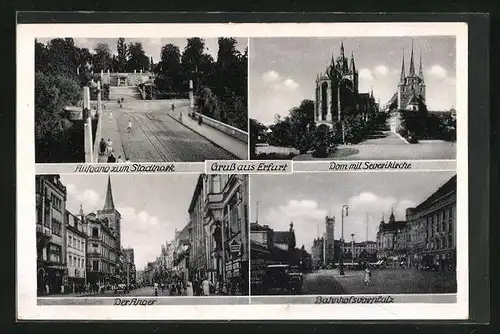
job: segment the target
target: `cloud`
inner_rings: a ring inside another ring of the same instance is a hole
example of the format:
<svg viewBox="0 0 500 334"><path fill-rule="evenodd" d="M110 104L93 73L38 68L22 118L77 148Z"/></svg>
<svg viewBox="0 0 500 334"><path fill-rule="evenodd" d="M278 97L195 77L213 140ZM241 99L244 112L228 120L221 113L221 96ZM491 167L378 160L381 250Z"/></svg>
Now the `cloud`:
<svg viewBox="0 0 500 334"><path fill-rule="evenodd" d="M74 184L66 184L67 193L68 197L75 200L76 203L83 208L84 212L92 212L100 208L99 206L103 204L103 200L99 194L93 190L89 189L82 190L78 189Z"/></svg>
<svg viewBox="0 0 500 334"><path fill-rule="evenodd" d="M157 217L144 210L138 211L134 208L129 206L120 206L116 208L121 214L122 218L121 223L121 229L122 233L121 238L123 247L130 247L134 248L136 265L138 269L143 269L147 262L154 261L161 251L161 245L165 245L167 240L173 239L175 230L172 223L167 221L162 221Z"/></svg>
<svg viewBox="0 0 500 334"><path fill-rule="evenodd" d="M369 80L373 80L374 78L371 70L366 68L362 68L364 69L360 69L359 74L360 79Z"/></svg>
<svg viewBox="0 0 500 334"><path fill-rule="evenodd" d="M294 81L295 80L290 79L286 79L284 82L284 86L289 89L292 90L294 90L299 87L299 84Z"/></svg>
<svg viewBox="0 0 500 334"><path fill-rule="evenodd" d="M437 79L445 79L447 76L447 70L442 67L438 65L435 65L431 67L427 73L430 77Z"/></svg>
<svg viewBox="0 0 500 334"><path fill-rule="evenodd" d="M266 82L274 82L279 80L280 79L280 75L275 71L273 70L271 70L266 72L262 75L262 79Z"/></svg>
<svg viewBox="0 0 500 334"><path fill-rule="evenodd" d="M304 199L302 200L292 200L281 206L270 209L264 216L264 221L269 222L274 230L279 231L287 231L291 222L293 221L298 247L303 244L308 248L309 248L317 234L318 227L323 223L326 215L327 214L325 210L318 208L318 203L312 200Z"/></svg>
<svg viewBox="0 0 500 334"><path fill-rule="evenodd" d="M385 77L389 73L389 69L385 66L384 65L380 65L375 67L374 71L373 71L376 77Z"/></svg>

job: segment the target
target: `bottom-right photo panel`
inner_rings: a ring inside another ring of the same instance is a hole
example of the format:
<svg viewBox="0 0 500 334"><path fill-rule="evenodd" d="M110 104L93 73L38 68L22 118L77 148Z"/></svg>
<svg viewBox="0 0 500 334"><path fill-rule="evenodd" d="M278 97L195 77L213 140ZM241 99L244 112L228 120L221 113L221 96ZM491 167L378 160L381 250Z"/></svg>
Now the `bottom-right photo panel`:
<svg viewBox="0 0 500 334"><path fill-rule="evenodd" d="M383 294L449 294L457 292L456 258L456 233L457 229L456 206L456 172L408 172L338 173L332 174L316 173L285 176L267 175L252 175L250 180L251 222L251 295L322 295Z"/></svg>

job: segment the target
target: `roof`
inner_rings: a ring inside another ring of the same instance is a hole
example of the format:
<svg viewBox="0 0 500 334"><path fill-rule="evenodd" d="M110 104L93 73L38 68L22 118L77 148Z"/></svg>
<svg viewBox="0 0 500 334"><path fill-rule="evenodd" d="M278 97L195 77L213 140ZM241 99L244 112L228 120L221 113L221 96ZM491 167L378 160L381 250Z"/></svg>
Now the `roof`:
<svg viewBox="0 0 500 334"><path fill-rule="evenodd" d="M457 188L456 181L457 177L456 175L451 178L444 184L440 187L432 194L429 197L416 207L417 209L421 209L429 205L430 205L437 200L448 194L456 192L456 186Z"/></svg>
<svg viewBox="0 0 500 334"><path fill-rule="evenodd" d="M288 244L289 240L290 232L286 231L274 231L273 236L273 242L276 244Z"/></svg>
<svg viewBox="0 0 500 334"><path fill-rule="evenodd" d="M400 229L402 229L406 227L406 221L396 221L394 222L381 224L381 230L384 231L396 231Z"/></svg>
<svg viewBox="0 0 500 334"><path fill-rule="evenodd" d="M108 180L106 196L105 203L103 209L104 210L113 210L115 209L112 192L110 179L110 175L108 175Z"/></svg>

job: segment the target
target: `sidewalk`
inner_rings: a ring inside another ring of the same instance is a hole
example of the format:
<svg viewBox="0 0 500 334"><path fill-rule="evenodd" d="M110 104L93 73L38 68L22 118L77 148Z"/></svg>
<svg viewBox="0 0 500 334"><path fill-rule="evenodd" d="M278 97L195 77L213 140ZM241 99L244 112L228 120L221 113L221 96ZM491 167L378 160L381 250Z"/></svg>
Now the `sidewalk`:
<svg viewBox="0 0 500 334"><path fill-rule="evenodd" d="M114 155L117 160L120 155L124 161L125 157L123 150L122 142L119 134L118 127L116 119L116 115L117 111L110 109L104 109L103 112L102 119L101 136L106 143L109 138L113 144ZM100 163L107 163L108 154L102 155L99 154L98 161ZM96 138L96 141L100 142L101 138ZM109 115L111 111L112 116Z"/></svg>
<svg viewBox="0 0 500 334"><path fill-rule="evenodd" d="M196 132L214 144L222 148L243 160L249 159L248 154L248 143L245 143L205 124L199 125L197 120L193 120L188 114L189 107L178 107L174 111L170 110L167 113L171 118L180 123L181 123L190 129ZM179 118L182 111L182 122Z"/></svg>

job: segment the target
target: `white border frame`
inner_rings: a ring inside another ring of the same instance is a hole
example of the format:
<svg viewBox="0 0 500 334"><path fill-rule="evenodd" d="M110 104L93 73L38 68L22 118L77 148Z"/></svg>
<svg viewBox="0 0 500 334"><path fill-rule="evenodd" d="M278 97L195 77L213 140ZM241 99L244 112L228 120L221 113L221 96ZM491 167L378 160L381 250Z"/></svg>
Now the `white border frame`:
<svg viewBox="0 0 500 334"><path fill-rule="evenodd" d="M419 320L468 319L468 165L467 123L468 103L468 28L466 23L287 23L282 24L21 24L17 26L17 203L17 315L20 320L172 320L235 320L239 319L254 320L306 319L311 320L395 320L410 319ZM64 312L60 306L38 306L36 302L36 263L34 259L36 239L34 226L35 214L34 112L34 38L61 37L61 33L66 36L87 38L92 37L136 37L184 37L189 36L212 37L230 36L237 37L336 37L425 36L455 36L456 40L457 120L457 219L457 304L379 304L365 305L357 304L329 305L175 305L122 307L110 306L64 306Z"/></svg>

